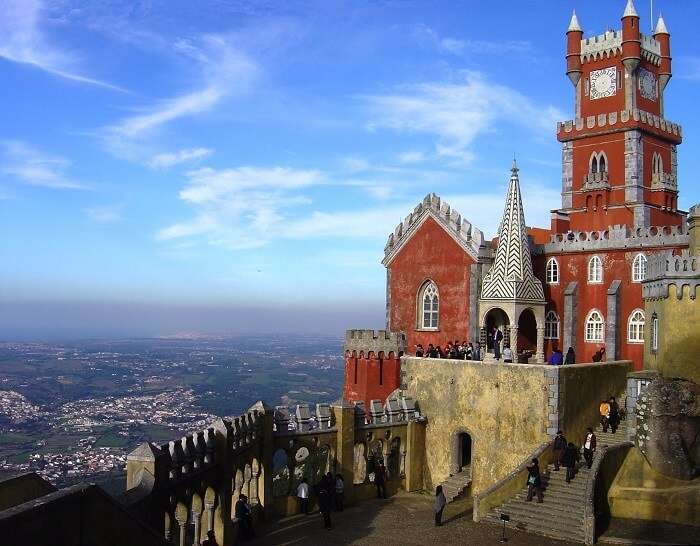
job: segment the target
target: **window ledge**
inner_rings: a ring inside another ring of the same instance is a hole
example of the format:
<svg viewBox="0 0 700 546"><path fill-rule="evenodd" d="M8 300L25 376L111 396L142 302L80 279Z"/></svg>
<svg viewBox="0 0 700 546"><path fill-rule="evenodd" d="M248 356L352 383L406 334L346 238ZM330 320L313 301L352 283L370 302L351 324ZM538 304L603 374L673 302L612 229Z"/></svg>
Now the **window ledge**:
<svg viewBox="0 0 700 546"><path fill-rule="evenodd" d="M439 328L417 328L413 331L420 332L424 331L433 332L438 332L439 330Z"/></svg>
<svg viewBox="0 0 700 546"><path fill-rule="evenodd" d="M642 345L644 344L644 340L632 340L628 339L627 342L629 344Z"/></svg>
<svg viewBox="0 0 700 546"><path fill-rule="evenodd" d="M593 281L589 280L587 283L587 284L592 285L600 285L604 284L604 281Z"/></svg>

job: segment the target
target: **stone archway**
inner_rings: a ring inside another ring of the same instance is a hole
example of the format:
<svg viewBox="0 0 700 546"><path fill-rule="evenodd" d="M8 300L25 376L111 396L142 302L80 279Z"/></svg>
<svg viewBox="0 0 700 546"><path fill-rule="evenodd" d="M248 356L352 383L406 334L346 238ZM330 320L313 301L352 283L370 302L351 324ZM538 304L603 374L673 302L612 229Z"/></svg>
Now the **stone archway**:
<svg viewBox="0 0 700 546"><path fill-rule="evenodd" d="M463 471L471 466L473 451L473 440L471 434L465 429L459 429L453 433L451 438L450 461L450 471L453 475Z"/></svg>
<svg viewBox="0 0 700 546"><path fill-rule="evenodd" d="M510 342L509 333L510 320L507 313L502 308L494 307L487 311L484 317L484 323L482 329L481 343L486 345L487 351L492 353L494 350L492 337L490 335L496 327L500 329L504 336L501 343L501 347Z"/></svg>
<svg viewBox="0 0 700 546"><path fill-rule="evenodd" d="M527 352L535 353L537 350L537 338L538 334L537 327L537 319L532 309L526 308L521 313L518 319L518 333L517 340L512 340L512 347L514 351L518 353Z"/></svg>

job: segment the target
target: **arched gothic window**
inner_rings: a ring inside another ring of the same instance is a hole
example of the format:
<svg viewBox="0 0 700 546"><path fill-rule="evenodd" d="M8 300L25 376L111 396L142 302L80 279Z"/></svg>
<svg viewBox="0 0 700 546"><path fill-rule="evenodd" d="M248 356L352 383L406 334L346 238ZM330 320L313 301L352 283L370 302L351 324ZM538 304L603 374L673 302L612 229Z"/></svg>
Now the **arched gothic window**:
<svg viewBox="0 0 700 546"><path fill-rule="evenodd" d="M631 314L628 321L628 342L633 343L644 343L644 333L645 317L644 312L640 309L636 309Z"/></svg>
<svg viewBox="0 0 700 546"><path fill-rule="evenodd" d="M652 156L652 174L658 174L663 173L663 161L661 156L658 152L654 152Z"/></svg>
<svg viewBox="0 0 700 546"><path fill-rule="evenodd" d="M594 256L590 258L588 265L588 283L603 283L603 272L602 261L599 256Z"/></svg>
<svg viewBox="0 0 700 546"><path fill-rule="evenodd" d="M604 152L593 152L590 158L589 163L589 173L591 174L602 173L607 172L607 160L606 156Z"/></svg>
<svg viewBox="0 0 700 546"><path fill-rule="evenodd" d="M586 319L585 326L585 342L602 343L604 340L604 320L602 314L596 309L591 311Z"/></svg>
<svg viewBox="0 0 700 546"><path fill-rule="evenodd" d="M439 294L437 286L431 281L427 281L421 288L418 299L419 307L419 319L418 323L420 328L427 329L437 329L439 320Z"/></svg>
<svg viewBox="0 0 700 546"><path fill-rule="evenodd" d="M559 264L555 258L551 258L547 261L546 268L546 282L549 284L559 284Z"/></svg>
<svg viewBox="0 0 700 546"><path fill-rule="evenodd" d="M633 261L632 268L632 282L641 282L645 279L646 275L647 257L642 253L638 253L635 257Z"/></svg>
<svg viewBox="0 0 700 546"><path fill-rule="evenodd" d="M559 317L554 311L550 310L545 317L545 339L559 339Z"/></svg>

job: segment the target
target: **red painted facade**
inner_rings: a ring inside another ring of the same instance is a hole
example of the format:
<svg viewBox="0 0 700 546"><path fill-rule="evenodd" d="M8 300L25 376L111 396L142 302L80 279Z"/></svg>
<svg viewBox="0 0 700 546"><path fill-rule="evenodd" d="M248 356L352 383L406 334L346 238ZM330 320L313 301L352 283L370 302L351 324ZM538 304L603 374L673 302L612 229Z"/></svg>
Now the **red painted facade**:
<svg viewBox="0 0 700 546"><path fill-rule="evenodd" d="M400 386L400 358L392 352L387 355L381 352L377 354L371 351L366 354L348 350L345 357L345 369L343 399L350 401L363 401L368 409L372 399L378 399L383 401L395 390Z"/></svg>
<svg viewBox="0 0 700 546"><path fill-rule="evenodd" d="M622 18L622 30L584 41L577 19L573 19L567 35L566 71L574 86L575 120L558 124L557 137L563 146L562 207L553 211L550 230L536 228L530 233L539 250L533 257L534 272L544 285L547 312L554 311L559 319L558 338L545 340L545 356L549 356L556 345L566 352L565 339L572 339L578 362L590 362L594 352L605 346L607 356L633 360L635 370L642 368L643 342L628 340L628 322L635 310L644 309L640 282L633 280L633 262L636 256L666 250L678 251L686 247L685 213L677 210L676 147L682 141L681 127L663 118L664 91L671 75L670 38L661 20L654 38L640 35L638 16ZM387 330L406 332L406 353L413 354L416 343L442 345L455 340L477 341L469 334L475 331L473 312L478 295L469 288L478 285L471 277L477 259L463 248L444 225L429 217L406 238L387 263ZM400 360L394 359L389 367L383 359L381 365L390 378L378 383L379 358L351 355L347 357L344 396L348 400L382 399L400 385ZM437 329L421 329L419 296L425 281L433 281L439 290L439 323ZM615 67L617 77L612 94L594 99L591 89L592 72ZM603 342L586 342L586 319L596 309L604 319ZM595 255L603 261L601 282L589 282L589 262ZM642 95L642 71L652 75L656 91L655 100ZM548 283L546 263L554 258L558 265L558 281ZM565 290L570 289L576 285L572 315L567 317ZM596 158L604 157L604 168L592 169L594 153ZM481 276L489 269L487 258L479 263ZM614 301L616 318L609 316L609 301ZM615 297L607 293L616 286L620 282ZM598 232L581 238L578 232ZM600 246L589 239L606 239ZM605 345L614 336L615 347ZM568 241L583 241L579 244L564 244Z"/></svg>

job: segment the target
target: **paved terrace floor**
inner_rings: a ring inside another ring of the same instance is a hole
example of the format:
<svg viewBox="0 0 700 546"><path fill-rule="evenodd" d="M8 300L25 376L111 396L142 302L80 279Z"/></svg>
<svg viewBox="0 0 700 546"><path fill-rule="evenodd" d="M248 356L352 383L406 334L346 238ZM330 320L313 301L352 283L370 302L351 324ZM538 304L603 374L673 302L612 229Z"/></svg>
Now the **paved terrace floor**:
<svg viewBox="0 0 700 546"><path fill-rule="evenodd" d="M471 544L482 545L499 544L500 528L487 524L473 523L470 502L463 500L448 505L443 516L443 527L434 527L433 498L429 496L402 492L386 500L374 499L332 514L333 530L325 531L320 513L314 513L308 516L292 516L270 524L257 530L258 538L244 543L252 546L375 545L391 546ZM564 546L576 543L558 541L509 529L507 533L509 546Z"/></svg>

